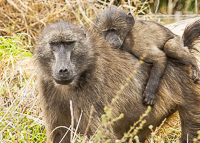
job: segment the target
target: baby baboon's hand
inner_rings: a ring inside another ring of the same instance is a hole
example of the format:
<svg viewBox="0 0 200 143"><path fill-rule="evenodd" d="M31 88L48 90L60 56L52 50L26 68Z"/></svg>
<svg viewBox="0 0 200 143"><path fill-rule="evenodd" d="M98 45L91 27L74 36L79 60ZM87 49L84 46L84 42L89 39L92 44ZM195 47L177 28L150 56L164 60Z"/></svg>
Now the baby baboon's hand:
<svg viewBox="0 0 200 143"><path fill-rule="evenodd" d="M156 97L154 93L149 92L145 90L143 94L143 104L146 105L153 105L155 103L155 99Z"/></svg>
<svg viewBox="0 0 200 143"><path fill-rule="evenodd" d="M195 84L200 84L200 73L197 67L193 67L193 71L192 69L193 73L192 79L193 79Z"/></svg>

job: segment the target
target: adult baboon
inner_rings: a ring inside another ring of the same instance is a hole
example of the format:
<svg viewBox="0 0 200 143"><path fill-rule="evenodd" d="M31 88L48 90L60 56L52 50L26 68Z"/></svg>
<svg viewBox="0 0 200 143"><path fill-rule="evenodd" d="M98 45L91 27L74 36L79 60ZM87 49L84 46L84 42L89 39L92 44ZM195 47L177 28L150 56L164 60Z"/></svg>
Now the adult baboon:
<svg viewBox="0 0 200 143"><path fill-rule="evenodd" d="M176 59L180 62L187 65L192 65L193 73L193 79L195 83L200 81L200 73L195 59L190 53L187 47L184 47L184 44L182 38L178 36L173 33L167 28L157 23L151 21L139 20L135 21L132 15L122 10L120 10L115 7L111 7L106 10L99 15L96 20L96 25L99 30L104 36L107 41L116 48L120 48L129 52L146 62L153 64L152 70L146 87L143 94L143 103L147 105L153 105L155 101L157 88L158 88L161 78L164 72L167 61L167 56Z"/></svg>
<svg viewBox="0 0 200 143"><path fill-rule="evenodd" d="M70 99L73 104L73 109L74 127L77 126L79 117L82 112L82 117L78 129L79 133L84 134L89 119L91 106L94 110L89 128L87 133L88 137L94 134L101 124L101 116L104 112L103 108L110 103L112 99L120 89L121 85L125 84L127 77L132 76L128 85L121 93L117 101L112 104L112 118L118 117L122 112L125 117L116 122L109 128L110 132L108 136L113 142L116 138L120 139L140 117L140 116L148 108L141 103L143 90L148 79L151 65L146 63L138 65L139 60L131 54L125 51L121 51L114 49L93 31L88 33L88 37L86 37L83 30L77 26L64 22L53 23L46 26L39 36L34 52L35 62L37 69L40 97L44 112L44 116L48 138L55 143L59 142L66 132L65 128L55 128L59 126L64 126L71 127ZM182 126L182 142L186 142L188 133L190 143L194 137L197 137L197 131L200 130L200 110L199 106L200 100L200 90L199 85L194 84L189 76L185 66L179 63L173 62L169 59L157 93L157 101L151 110L142 129L138 133L140 141L143 142L151 132L148 126L152 124L154 128L160 124L162 120L170 115L179 109ZM190 44L199 36L200 26L199 20L185 30L185 38L187 41L187 36L196 36L186 42ZM69 132L62 142L65 143L70 141ZM132 74L134 70L138 70L136 74Z"/></svg>

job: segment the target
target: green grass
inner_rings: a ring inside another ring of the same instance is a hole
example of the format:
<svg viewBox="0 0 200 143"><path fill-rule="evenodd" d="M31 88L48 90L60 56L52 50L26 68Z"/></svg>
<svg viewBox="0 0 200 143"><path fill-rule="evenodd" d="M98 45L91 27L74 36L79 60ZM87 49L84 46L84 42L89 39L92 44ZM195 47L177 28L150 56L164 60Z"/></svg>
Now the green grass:
<svg viewBox="0 0 200 143"><path fill-rule="evenodd" d="M9 59L11 56L16 58L20 58L31 57L32 55L29 49L31 48L30 44L27 44L25 40L26 34L18 34L14 36L0 36L0 56L1 60Z"/></svg>
<svg viewBox="0 0 200 143"><path fill-rule="evenodd" d="M16 108L18 107L12 107L7 114L5 113L3 107L1 110L0 114L0 118L4 117L2 122L0 123L0 127L2 139L1 142L12 143L16 142L23 143L29 142L30 143L41 143L46 142L46 137L45 133L46 131L44 125L39 124L32 119L28 118L29 116L28 114L24 114L20 113L20 109Z"/></svg>

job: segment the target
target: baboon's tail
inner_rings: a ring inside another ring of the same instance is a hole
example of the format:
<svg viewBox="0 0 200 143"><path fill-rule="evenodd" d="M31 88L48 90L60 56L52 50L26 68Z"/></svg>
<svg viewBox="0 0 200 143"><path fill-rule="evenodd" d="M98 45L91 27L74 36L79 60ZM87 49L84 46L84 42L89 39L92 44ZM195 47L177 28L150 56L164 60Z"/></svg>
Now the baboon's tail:
<svg viewBox="0 0 200 143"><path fill-rule="evenodd" d="M184 46L186 46L190 49L192 49L194 42L194 41L198 39L200 35L200 19L196 21L187 26L184 31L183 36Z"/></svg>

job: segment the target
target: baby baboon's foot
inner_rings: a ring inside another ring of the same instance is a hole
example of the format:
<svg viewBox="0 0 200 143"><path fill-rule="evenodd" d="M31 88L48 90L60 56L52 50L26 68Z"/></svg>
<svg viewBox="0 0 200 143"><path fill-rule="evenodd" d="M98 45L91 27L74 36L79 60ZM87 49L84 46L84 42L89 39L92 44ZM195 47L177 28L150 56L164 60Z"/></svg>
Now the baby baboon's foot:
<svg viewBox="0 0 200 143"><path fill-rule="evenodd" d="M156 98L155 94L153 94L149 92L146 92L146 90L143 94L143 104L146 105L153 105L155 102L155 98Z"/></svg>

